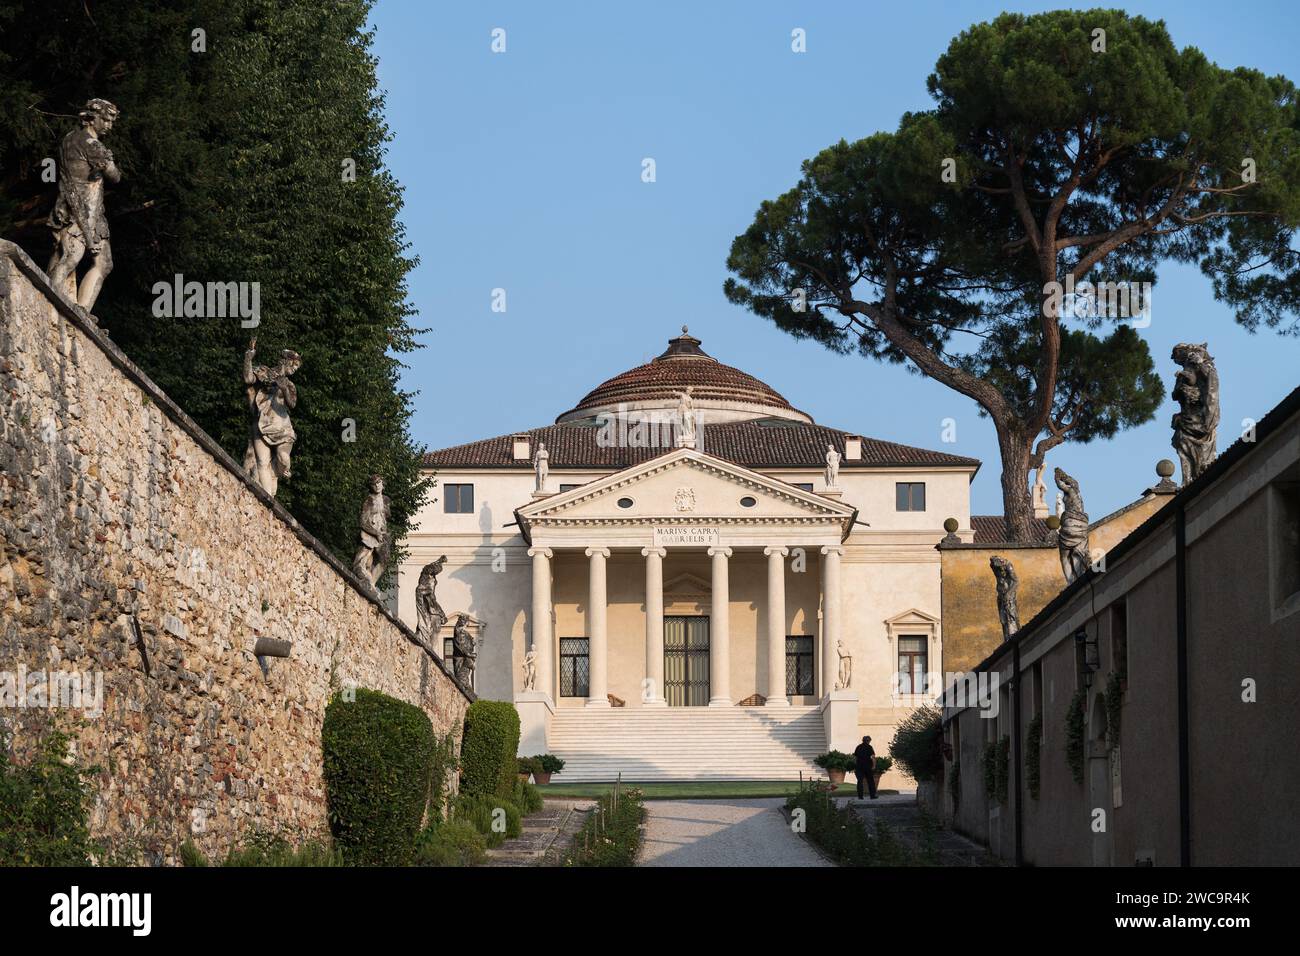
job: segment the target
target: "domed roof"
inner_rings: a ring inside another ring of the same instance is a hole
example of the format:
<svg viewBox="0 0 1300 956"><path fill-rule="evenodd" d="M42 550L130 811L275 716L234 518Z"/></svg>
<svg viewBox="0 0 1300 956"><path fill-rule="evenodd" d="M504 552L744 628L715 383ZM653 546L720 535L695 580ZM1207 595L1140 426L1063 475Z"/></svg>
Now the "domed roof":
<svg viewBox="0 0 1300 956"><path fill-rule="evenodd" d="M695 408L705 413L706 420L733 421L769 417L812 423L812 417L794 408L780 393L755 377L718 361L700 348L701 340L690 335L685 325L681 335L670 340L667 349L653 360L608 379L584 396L576 407L560 415L555 421L562 423L588 418L601 412L628 409L675 408L682 392L689 388Z"/></svg>

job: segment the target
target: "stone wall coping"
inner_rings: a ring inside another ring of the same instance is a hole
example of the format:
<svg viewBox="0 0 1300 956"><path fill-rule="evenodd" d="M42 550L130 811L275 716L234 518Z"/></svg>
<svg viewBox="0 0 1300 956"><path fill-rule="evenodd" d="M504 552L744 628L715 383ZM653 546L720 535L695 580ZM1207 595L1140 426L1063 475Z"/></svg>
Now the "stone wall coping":
<svg viewBox="0 0 1300 956"><path fill-rule="evenodd" d="M371 603L412 644L421 649L452 682L471 703L477 699L476 694L457 679L452 670L441 657L417 639L416 634L379 600L362 581L327 548L300 524L284 506L261 488L225 450L194 421L113 342L90 314L53 287L44 271L15 243L0 239L0 255L11 260L19 270L59 313L95 344L116 367L151 399L157 407L238 480L282 522L288 527L304 546L311 550L359 594ZM7 294L0 279L0 296Z"/></svg>

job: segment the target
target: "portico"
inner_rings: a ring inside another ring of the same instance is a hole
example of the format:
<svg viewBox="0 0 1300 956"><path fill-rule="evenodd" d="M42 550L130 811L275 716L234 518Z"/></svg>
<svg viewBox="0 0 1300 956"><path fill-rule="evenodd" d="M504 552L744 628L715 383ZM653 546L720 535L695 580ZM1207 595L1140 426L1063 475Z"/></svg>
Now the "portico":
<svg viewBox="0 0 1300 956"><path fill-rule="evenodd" d="M797 593L800 627L815 641L820 677L810 696L824 696L832 689L841 603L839 557L856 511L838 501L774 480L693 449L678 449L644 464L570 491L539 498L515 513L532 557L531 643L537 652L537 689L561 706L579 704L592 708L609 707L611 693L627 706L668 707L667 682L683 675L665 674L665 599L680 617L706 618L706 625L694 628L684 670L695 669L691 681L698 689L700 668L707 668L707 693L701 702L686 694L674 703L728 707L757 695L770 707L790 706L786 646L794 616L787 602L787 578L800 577ZM609 569L612 561L620 567L619 603L637 602L641 619L630 629L628 613L621 614L615 639L623 648L617 659L627 660L626 645L633 634L641 645L635 674L621 671L610 691ZM554 582L557 564L574 570L585 563L585 602L567 619L565 634L555 634ZM747 567L762 561L763 595L732 594L732 567L738 560ZM558 667L562 637L573 647L586 638L585 687L581 686L583 654L573 653ZM678 569L665 595L665 565ZM707 666L699 651L707 640ZM744 618L744 626L733 626L733 616ZM746 644L733 657L736 640Z"/></svg>

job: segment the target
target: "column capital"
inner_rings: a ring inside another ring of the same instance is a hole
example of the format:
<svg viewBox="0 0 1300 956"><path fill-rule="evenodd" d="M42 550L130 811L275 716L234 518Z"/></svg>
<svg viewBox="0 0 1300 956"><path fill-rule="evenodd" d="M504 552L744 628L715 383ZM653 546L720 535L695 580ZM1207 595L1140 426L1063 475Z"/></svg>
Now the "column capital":
<svg viewBox="0 0 1300 956"><path fill-rule="evenodd" d="M608 559L611 553L610 549L601 547L592 547L585 550L585 555L590 558L598 555L603 558Z"/></svg>
<svg viewBox="0 0 1300 956"><path fill-rule="evenodd" d="M764 548L763 554L767 556L779 555L784 558L789 555L789 548L782 546L769 546Z"/></svg>
<svg viewBox="0 0 1300 956"><path fill-rule="evenodd" d="M527 552L528 556L534 557L540 554L549 559L553 558L554 555L552 549L545 547L535 546L529 548Z"/></svg>
<svg viewBox="0 0 1300 956"><path fill-rule="evenodd" d="M657 556L661 559L665 557L667 553L666 548L660 547L649 547L641 549L641 556L649 558L652 554Z"/></svg>
<svg viewBox="0 0 1300 956"><path fill-rule="evenodd" d="M708 548L708 552L709 556L721 555L728 558L732 556L733 550L729 547L714 546Z"/></svg>
<svg viewBox="0 0 1300 956"><path fill-rule="evenodd" d="M824 546L820 548L820 554L825 555L834 554L843 556L844 548L842 545L832 545L830 546Z"/></svg>

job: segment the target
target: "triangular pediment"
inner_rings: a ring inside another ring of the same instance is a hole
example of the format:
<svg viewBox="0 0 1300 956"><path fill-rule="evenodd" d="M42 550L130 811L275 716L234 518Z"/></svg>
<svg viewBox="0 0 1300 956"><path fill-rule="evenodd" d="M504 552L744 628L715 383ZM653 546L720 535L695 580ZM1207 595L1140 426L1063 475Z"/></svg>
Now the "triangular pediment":
<svg viewBox="0 0 1300 956"><path fill-rule="evenodd" d="M932 627L938 625L939 619L920 610L913 608L900 614L885 620L886 625L894 628L915 627Z"/></svg>
<svg viewBox="0 0 1300 956"><path fill-rule="evenodd" d="M688 572L684 572L665 581L663 585L664 594L674 596L702 596L711 594L712 588L711 582L701 576Z"/></svg>
<svg viewBox="0 0 1300 956"><path fill-rule="evenodd" d="M521 522L557 519L593 521L703 520L819 520L838 523L852 519L856 509L693 449L679 449L644 463L634 466L563 493L535 501L517 510Z"/></svg>

